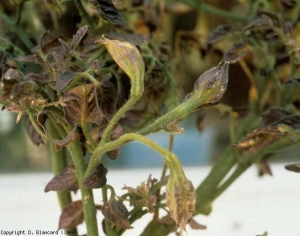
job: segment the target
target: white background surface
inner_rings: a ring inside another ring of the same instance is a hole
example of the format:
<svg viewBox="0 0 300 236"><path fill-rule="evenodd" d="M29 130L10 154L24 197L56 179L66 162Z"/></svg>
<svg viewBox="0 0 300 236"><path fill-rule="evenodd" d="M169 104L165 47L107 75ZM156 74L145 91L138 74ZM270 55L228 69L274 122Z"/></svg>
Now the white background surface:
<svg viewBox="0 0 300 236"><path fill-rule="evenodd" d="M192 236L196 235L207 236L255 236L268 230L269 236L300 236L300 174L289 172L284 169L283 165L277 164L272 166L274 177L267 176L258 179L256 169L253 167L249 170L239 179L218 199L213 203L213 210L210 216L197 216L198 222L207 226L207 230L198 231L192 230L188 227L187 231L184 235ZM30 230L34 232L37 230L56 230L58 226L58 221L60 213L55 192L44 193L44 187L52 177L52 174L31 174L9 175L0 175L0 230ZM134 187L147 179L151 172L152 176L158 178L160 175L160 169L145 169L139 170L128 169L126 170L112 170L108 172L108 184L113 185L118 193L125 193L121 188L125 185ZM186 176L197 186L205 177L209 171L210 167L195 167L193 168L185 168ZM134 229L127 231L124 236L138 236L152 215L148 217L145 217L133 224ZM95 193L96 202L100 202L100 190L96 190ZM80 225L79 230L80 234L86 233L84 227ZM103 219L100 211L98 214L99 222ZM76 198L79 198L78 193Z"/></svg>

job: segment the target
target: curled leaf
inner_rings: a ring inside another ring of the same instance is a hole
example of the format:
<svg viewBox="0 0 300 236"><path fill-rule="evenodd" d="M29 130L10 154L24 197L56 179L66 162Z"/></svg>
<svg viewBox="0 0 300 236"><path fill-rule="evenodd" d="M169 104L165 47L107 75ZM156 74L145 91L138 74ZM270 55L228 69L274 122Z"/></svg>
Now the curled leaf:
<svg viewBox="0 0 300 236"><path fill-rule="evenodd" d="M84 180L83 183L86 187L94 189L101 188L105 186L107 181L106 174L107 176L108 170L108 169L103 166L105 165L101 164L100 164L93 173Z"/></svg>
<svg viewBox="0 0 300 236"><path fill-rule="evenodd" d="M132 228L128 219L129 213L127 209L123 203L121 202L116 201L114 197L110 197L112 198L107 202L104 202L104 204L102 208L101 207L101 211L105 218L106 219L112 223L112 225L120 226L121 227L125 229L129 229Z"/></svg>
<svg viewBox="0 0 300 236"><path fill-rule="evenodd" d="M31 123L31 122L29 118L28 115L24 116L25 122L25 129L28 136L34 145L39 146L40 144L44 144L44 142L42 138L39 134L35 129ZM39 117L38 115L39 123L43 125L45 124L46 117L44 115L40 115Z"/></svg>
<svg viewBox="0 0 300 236"><path fill-rule="evenodd" d="M208 36L207 38L206 45L208 46L215 43L220 41L228 35L229 33L233 31L233 30L232 26L228 25L220 25L212 31Z"/></svg>
<svg viewBox="0 0 300 236"><path fill-rule="evenodd" d="M117 26L130 30L132 29L128 26L128 25L123 17L119 11L111 1L112 0L90 0L91 2L98 11L98 12L100 16L114 25Z"/></svg>
<svg viewBox="0 0 300 236"><path fill-rule="evenodd" d="M236 147L240 149L245 150L251 153L254 153L271 144L278 140L282 136L286 135L286 132L283 132L279 127L275 126L266 126L268 127L264 127L256 129L238 141L235 145Z"/></svg>
<svg viewBox="0 0 300 236"><path fill-rule="evenodd" d="M178 178L178 173L171 173L171 174L166 187L166 202L169 209L171 218L175 221L177 225L182 227L185 231L186 225L191 218L195 210L196 197L196 193L191 181L190 181L184 176L180 176L183 178Z"/></svg>
<svg viewBox="0 0 300 236"><path fill-rule="evenodd" d="M300 115L295 114L291 114L285 110L281 108L271 108L270 111L262 116L264 125L277 125L282 124L290 126L293 128L299 128L300 124Z"/></svg>
<svg viewBox="0 0 300 236"><path fill-rule="evenodd" d="M84 216L82 206L82 201L80 200L73 202L65 207L62 212L60 216L59 223L59 228L57 229L69 229L73 228L82 223L83 223L84 219Z"/></svg>
<svg viewBox="0 0 300 236"><path fill-rule="evenodd" d="M75 167L66 167L61 173L52 178L52 179L46 186L44 191L46 192L53 191L76 191L79 189L79 185L77 179L76 172L74 168Z"/></svg>
<svg viewBox="0 0 300 236"><path fill-rule="evenodd" d="M133 45L129 43L116 40L110 40L103 37L103 38L97 41L105 45L108 51L114 60L117 64L127 75L131 81L131 88L130 92L132 96L139 96L143 93L144 89L144 79L145 67L144 62L140 53L138 49Z"/></svg>
<svg viewBox="0 0 300 236"><path fill-rule="evenodd" d="M247 43L243 41L232 45L227 51L222 59L230 63L234 63L243 58L250 50L250 45Z"/></svg>
<svg viewBox="0 0 300 236"><path fill-rule="evenodd" d="M297 163L295 164L286 165L285 168L285 169L293 172L300 173L300 163Z"/></svg>

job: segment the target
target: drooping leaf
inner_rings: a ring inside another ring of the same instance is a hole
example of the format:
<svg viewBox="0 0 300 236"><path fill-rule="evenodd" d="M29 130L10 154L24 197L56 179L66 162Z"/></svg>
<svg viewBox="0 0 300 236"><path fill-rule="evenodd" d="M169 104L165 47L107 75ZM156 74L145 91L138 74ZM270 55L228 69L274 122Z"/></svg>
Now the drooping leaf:
<svg viewBox="0 0 300 236"><path fill-rule="evenodd" d="M228 34L232 32L233 30L232 26L228 25L220 25L212 31L208 36L207 38L206 45L208 46L215 43L220 41L225 38Z"/></svg>
<svg viewBox="0 0 300 236"><path fill-rule="evenodd" d="M60 74L58 79L57 79L55 88L58 92L59 91L63 89L74 79L75 73L71 72L66 72L61 74Z"/></svg>
<svg viewBox="0 0 300 236"><path fill-rule="evenodd" d="M140 53L138 49L133 45L129 43L116 40L111 40L104 38L97 41L105 45L109 53L117 64L127 75L131 81L131 87L130 94L133 96L139 96L143 93L144 89L144 81L145 67L144 62Z"/></svg>
<svg viewBox="0 0 300 236"><path fill-rule="evenodd" d="M97 10L99 15L106 20L113 24L113 25L121 27L126 29L131 30L131 29L128 25L123 17L119 11L111 1L112 0L90 0L91 2Z"/></svg>
<svg viewBox="0 0 300 236"><path fill-rule="evenodd" d="M231 63L235 63L239 60L243 58L250 50L250 46L247 42L243 41L236 43L231 46L226 52L223 58L224 61Z"/></svg>
<svg viewBox="0 0 300 236"><path fill-rule="evenodd" d="M293 172L300 173L300 163L297 163L295 164L286 165L285 168L285 169Z"/></svg>
<svg viewBox="0 0 300 236"><path fill-rule="evenodd" d="M178 173L175 173L175 170L169 170L172 172L168 181L166 188L166 202L169 209L170 214L171 218L175 221L177 226L182 227L185 231L186 225L191 218L195 210L196 197L196 193L194 188L192 182L188 180L185 176L180 176L185 179L178 179Z"/></svg>
<svg viewBox="0 0 300 236"><path fill-rule="evenodd" d="M101 112L104 117L108 120L111 120L113 116L114 116L116 112L117 98L117 92L114 86L111 82L107 80L103 80L100 84L100 86L95 87L94 93L95 93L97 107Z"/></svg>
<svg viewBox="0 0 300 236"><path fill-rule="evenodd" d="M102 208L101 207L101 211L105 218L106 219L113 225L119 226L125 229L129 229L132 228L128 219L129 214L127 209L123 203L121 202L116 201L114 197L112 197L108 202L104 202L104 204Z"/></svg>
<svg viewBox="0 0 300 236"><path fill-rule="evenodd" d="M108 170L108 169L103 166L105 165L101 164L100 164L93 173L84 180L83 183L86 187L94 189L101 188L105 186L107 181L106 174L107 176Z"/></svg>
<svg viewBox="0 0 300 236"><path fill-rule="evenodd" d="M299 128L300 124L300 115L295 114L291 114L285 110L281 108L271 108L270 111L262 116L264 125L273 125L273 126L277 125L282 124L290 126L295 129Z"/></svg>
<svg viewBox="0 0 300 236"><path fill-rule="evenodd" d="M66 97L64 98L65 102L64 111L66 120L71 124L83 123L86 122L96 123L102 120L102 115L97 107L93 91L95 86L92 84L81 85L76 87L69 90Z"/></svg>
<svg viewBox="0 0 300 236"><path fill-rule="evenodd" d="M82 39L85 35L89 27L88 25L84 25L84 26L78 29L75 35L73 35L73 39L70 46L71 49L75 49L78 46Z"/></svg>
<svg viewBox="0 0 300 236"><path fill-rule="evenodd" d="M114 149L106 153L108 157L112 160L116 160L120 153L120 149L118 148L119 149Z"/></svg>
<svg viewBox="0 0 300 236"><path fill-rule="evenodd" d="M236 147L240 149L245 150L251 153L254 153L271 144L278 140L282 136L286 135L286 132L284 132L279 128L276 126L267 126L260 128L256 129L239 140L235 145Z"/></svg>
<svg viewBox="0 0 300 236"><path fill-rule="evenodd" d="M25 115L24 117L25 125L25 129L28 136L34 145L39 146L40 144L44 144L44 142L42 138L35 129L32 124L28 116L29 115ZM44 115L40 115L38 116L39 122L40 124L44 125L45 123L46 117Z"/></svg>
<svg viewBox="0 0 300 236"><path fill-rule="evenodd" d="M84 219L84 216L82 206L82 201L80 200L73 202L65 207L62 212L60 216L58 229L69 229L73 228L82 223L83 223Z"/></svg>
<svg viewBox="0 0 300 236"><path fill-rule="evenodd" d="M189 222L190 227L195 230L204 230L208 228L204 225L199 224L196 220L192 218Z"/></svg>
<svg viewBox="0 0 300 236"><path fill-rule="evenodd" d="M48 62L45 62L39 55L35 54L32 55L22 56L21 56L17 58L15 58L16 61L25 62L30 62L35 63L40 65L49 71L53 72L51 71L53 70L51 66Z"/></svg>
<svg viewBox="0 0 300 236"><path fill-rule="evenodd" d="M67 137L66 137L62 140L58 140L52 139L48 141L50 141L54 143L55 143L56 147L61 148L67 146L72 139L74 134L75 134L76 128L77 130L77 125L74 126L74 127L68 135Z"/></svg>
<svg viewBox="0 0 300 236"><path fill-rule="evenodd" d="M31 80L36 82L41 85L48 84L51 82L51 78L48 73L44 73L38 74L34 73L30 73L25 76L25 77L27 80Z"/></svg>
<svg viewBox="0 0 300 236"><path fill-rule="evenodd" d="M79 188L79 186L76 174L74 167L66 167L61 173L53 177L51 181L47 184L44 191L46 192L53 191L77 191Z"/></svg>

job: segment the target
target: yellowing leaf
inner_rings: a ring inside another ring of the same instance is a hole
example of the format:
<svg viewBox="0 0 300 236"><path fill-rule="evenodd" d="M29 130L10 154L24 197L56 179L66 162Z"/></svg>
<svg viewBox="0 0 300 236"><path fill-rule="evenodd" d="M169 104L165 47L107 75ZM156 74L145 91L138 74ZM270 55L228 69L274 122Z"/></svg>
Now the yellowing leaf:
<svg viewBox="0 0 300 236"><path fill-rule="evenodd" d="M138 49L133 45L127 42L123 42L118 40L110 40L103 37L103 38L97 41L105 45L108 51L114 60L117 64L127 75L131 81L131 91L130 89L131 96L139 96L143 93L144 89L144 81L145 67L144 62L140 53Z"/></svg>

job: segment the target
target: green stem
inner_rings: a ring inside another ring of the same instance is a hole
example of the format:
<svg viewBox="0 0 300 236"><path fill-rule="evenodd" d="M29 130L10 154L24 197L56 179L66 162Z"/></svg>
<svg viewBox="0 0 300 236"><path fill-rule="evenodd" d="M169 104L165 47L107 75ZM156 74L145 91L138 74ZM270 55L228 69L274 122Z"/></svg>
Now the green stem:
<svg viewBox="0 0 300 236"><path fill-rule="evenodd" d="M77 140L73 140L75 141L70 142L67 147L72 157L75 168L82 196L82 203L84 215L85 220L87 229L87 235L92 236L98 236L98 229L96 217L96 210L93 197L93 193L92 190L84 186L83 184L85 169L85 164L82 151L80 142Z"/></svg>
<svg viewBox="0 0 300 236"><path fill-rule="evenodd" d="M200 3L195 2L197 1L189 0L181 0L185 3L195 9L201 12L202 11L208 13L230 20L235 21L239 21L244 23L248 21L248 18L246 17L236 15L231 12L223 10L202 2Z"/></svg>

